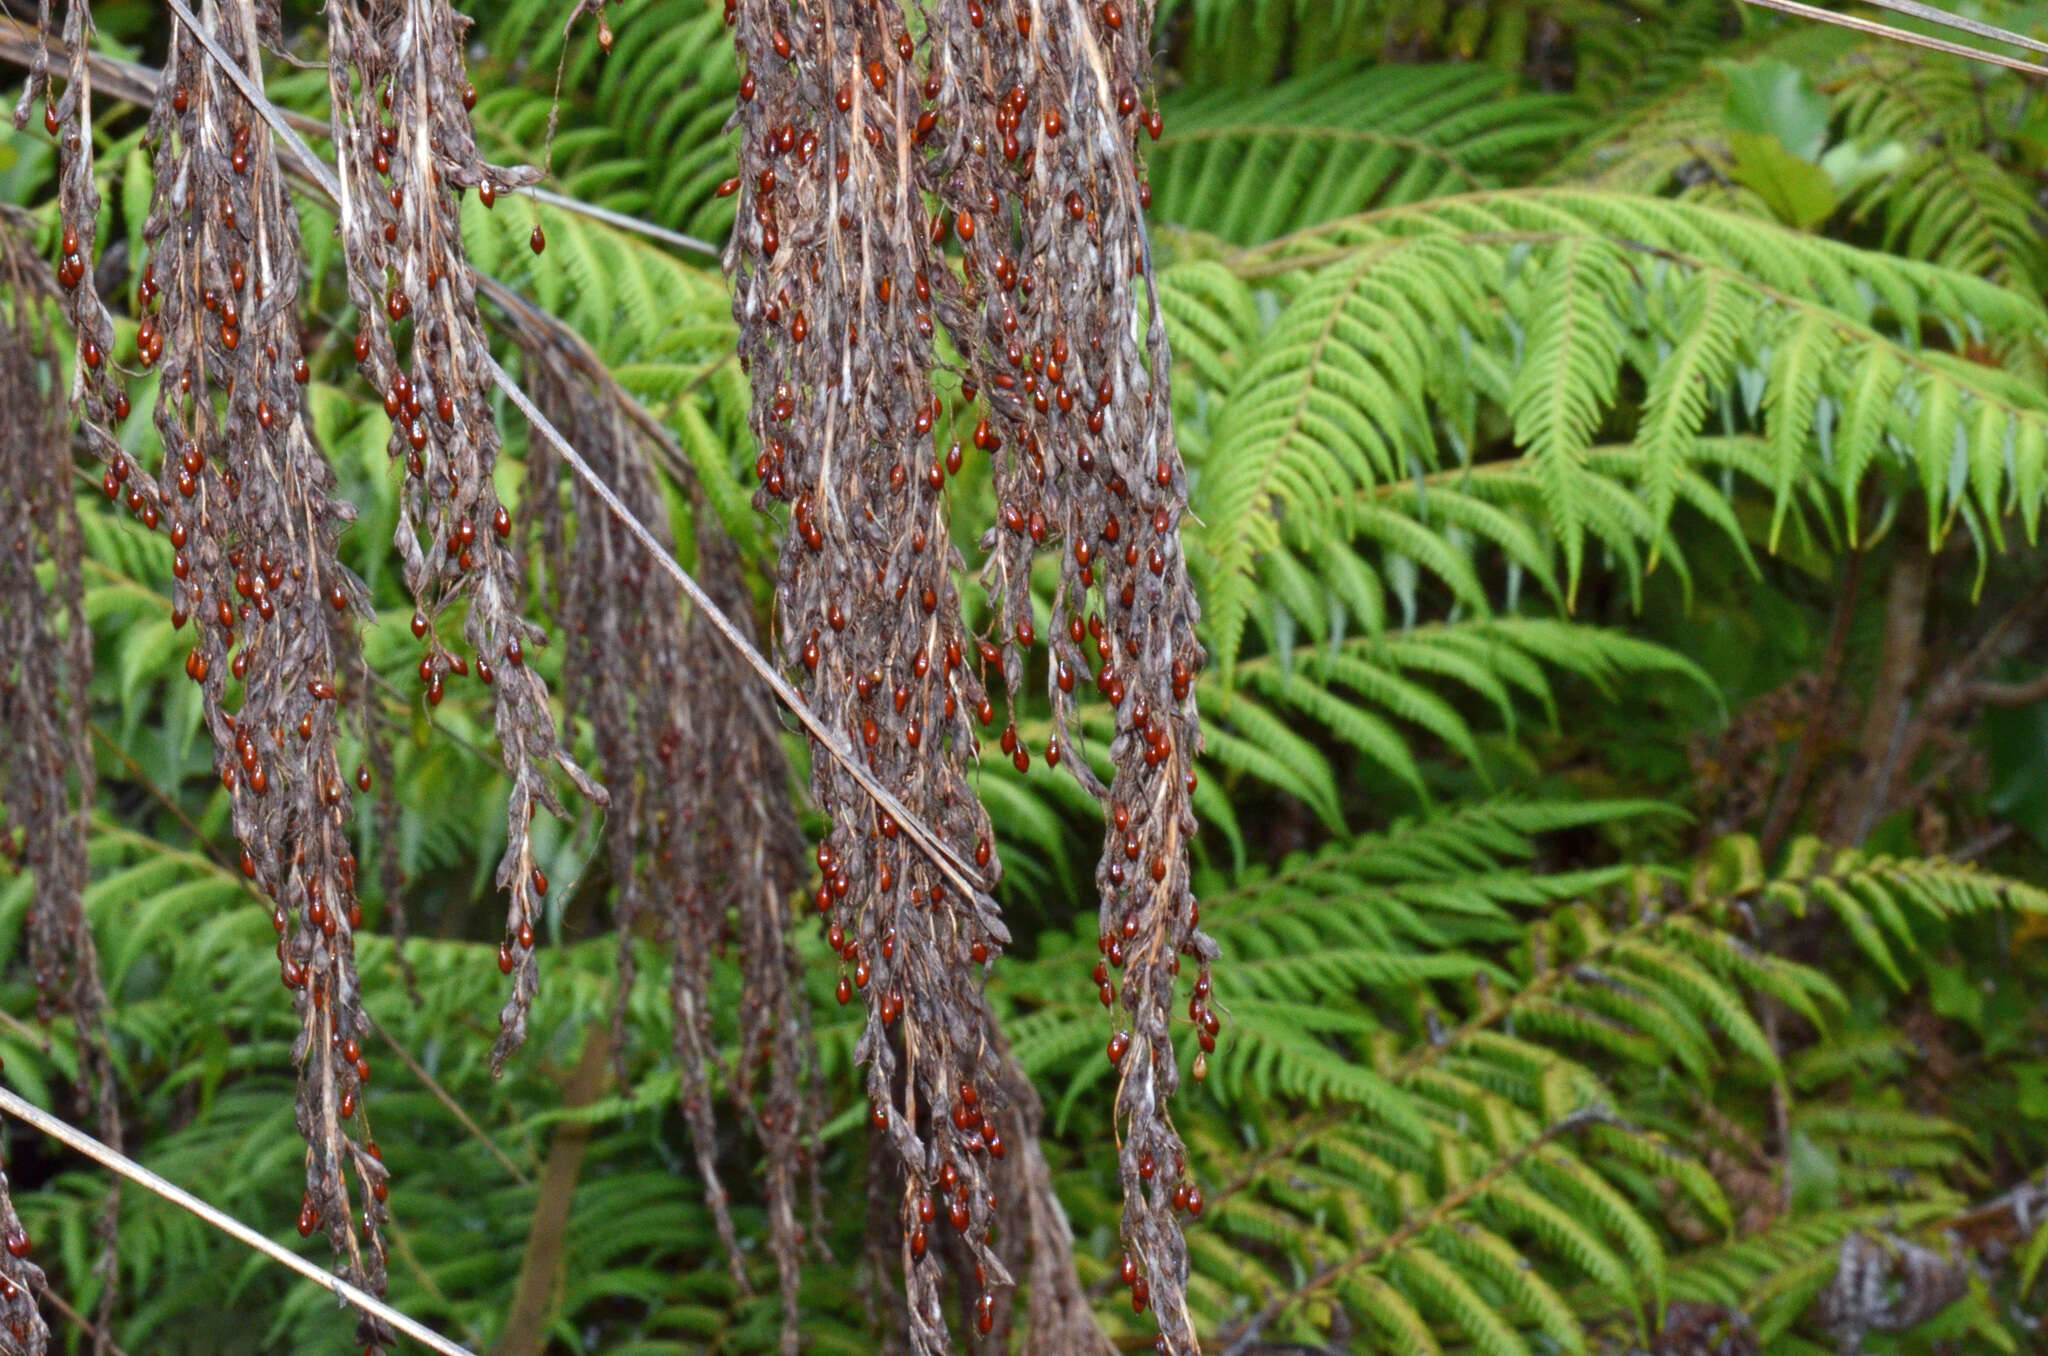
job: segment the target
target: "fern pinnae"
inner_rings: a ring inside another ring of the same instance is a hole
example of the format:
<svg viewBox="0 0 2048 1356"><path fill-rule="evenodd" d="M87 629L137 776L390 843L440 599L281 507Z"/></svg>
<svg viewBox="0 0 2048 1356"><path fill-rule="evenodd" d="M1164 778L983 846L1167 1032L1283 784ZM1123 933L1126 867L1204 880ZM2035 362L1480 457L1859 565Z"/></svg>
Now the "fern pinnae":
<svg viewBox="0 0 2048 1356"><path fill-rule="evenodd" d="M1349 1307L1371 1321L1402 1356L1442 1356L1442 1350L1427 1322L1400 1290L1385 1280L1368 1272L1342 1278L1340 1290Z"/></svg>
<svg viewBox="0 0 2048 1356"><path fill-rule="evenodd" d="M1829 906L1834 915L1869 960L1878 967L1897 989L1903 991L1910 986L1891 949L1863 906L1852 893L1833 880L1821 879L1811 882L1810 889L1814 896Z"/></svg>
<svg viewBox="0 0 2048 1356"><path fill-rule="evenodd" d="M1352 487L1398 476L1402 462L1393 449L1400 432L1380 422L1404 410L1412 427L1421 428L1422 358L1431 348L1430 327L1416 303L1378 276L1383 268L1406 285L1425 278L1430 292L1460 312L1469 312L1477 293L1454 272L1455 257L1434 242L1392 242L1383 250L1363 251L1296 297L1268 334L1228 402L1215 441L1228 455L1211 458L1196 488L1196 512L1208 526L1206 633L1226 694L1232 686L1258 557L1278 545L1277 505L1287 503L1290 528L1310 532L1323 506ZM1373 338L1372 353L1390 366L1365 361L1342 337L1353 323ZM1344 399L1330 398L1325 383L1345 391Z"/></svg>
<svg viewBox="0 0 2048 1356"><path fill-rule="evenodd" d="M1620 356L1619 327L1612 322L1633 284L1627 263L1620 250L1595 238L1566 241L1545 266L1537 309L1530 319L1527 352L1508 408L1520 443L1527 448L1566 557L1566 598L1574 596L1582 568L1585 528L1575 475L1589 448L1604 405L1614 397L1616 365Z"/></svg>
<svg viewBox="0 0 2048 1356"><path fill-rule="evenodd" d="M1392 554L1400 556L1425 569L1449 588L1458 603L1484 616L1491 611L1484 584L1468 553L1414 518L1377 503L1354 503L1339 510L1341 524L1354 535L1371 538Z"/></svg>
<svg viewBox="0 0 2048 1356"><path fill-rule="evenodd" d="M1835 357L1839 342L1836 332L1818 313L1806 312L1787 318L1772 335L1771 378L1764 391L1763 410L1773 468L1773 511L1769 546L1775 551L1786 512L1790 508L1799 467L1805 463L1824 377Z"/></svg>
<svg viewBox="0 0 2048 1356"><path fill-rule="evenodd" d="M1537 1148L1529 1168L1531 1177L1545 1183L1565 1198L1577 1201L1620 1245L1657 1303L1661 1304L1666 1284L1666 1259L1664 1249L1654 1230L1611 1184L1560 1147L1546 1142Z"/></svg>
<svg viewBox="0 0 2048 1356"><path fill-rule="evenodd" d="M1735 993L1680 951L1669 948L1652 948L1639 942L1625 942L1615 947L1615 959L1631 967L1639 978L1649 974L1681 995L1688 1007L1708 1015L1731 1042L1776 1081L1783 1081L1783 1070L1773 1044Z"/></svg>
<svg viewBox="0 0 2048 1356"><path fill-rule="evenodd" d="M1585 1328L1567 1301L1529 1265L1526 1258L1512 1243L1479 1224L1470 1220L1453 1223L1430 1236L1439 1251L1459 1258L1511 1300L1518 1312L1563 1353L1585 1353Z"/></svg>
<svg viewBox="0 0 2048 1356"><path fill-rule="evenodd" d="M1375 502L1422 526L1442 525L1463 530L1494 547L1561 605L1562 596L1549 547L1527 517L1511 511L1535 497L1535 482L1520 459L1432 473L1359 491L1360 500L1369 495ZM1354 510L1344 510L1347 522Z"/></svg>
<svg viewBox="0 0 2048 1356"><path fill-rule="evenodd" d="M1227 768L1255 773L1264 781L1297 795L1332 826L1342 823L1334 775L1326 759L1309 742L1255 702L1235 703L1205 731L1205 753Z"/></svg>
<svg viewBox="0 0 2048 1356"><path fill-rule="evenodd" d="M1471 1287L1459 1270L1438 1257L1425 1243L1416 1243L1396 1251L1391 1258L1391 1273L1404 1292L1418 1299L1428 1308L1453 1321L1482 1356L1528 1356L1529 1346Z"/></svg>

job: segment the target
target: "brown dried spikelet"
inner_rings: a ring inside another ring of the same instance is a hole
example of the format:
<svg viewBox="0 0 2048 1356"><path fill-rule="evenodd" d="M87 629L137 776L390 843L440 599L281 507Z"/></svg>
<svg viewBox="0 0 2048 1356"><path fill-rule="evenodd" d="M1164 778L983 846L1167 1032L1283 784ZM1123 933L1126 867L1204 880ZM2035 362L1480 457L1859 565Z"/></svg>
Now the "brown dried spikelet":
<svg viewBox="0 0 2048 1356"><path fill-rule="evenodd" d="M521 615L519 565L499 525L505 512L492 482L501 442L490 399L491 358L460 233L459 194L474 188L483 202L538 179L537 171L491 166L479 158L465 105L463 39L470 22L443 0L337 0L329 6L332 116L342 194L341 223L352 300L359 311L358 366L393 418L390 453L406 470L396 542L419 613L429 622L422 668L428 703L438 702L445 681L466 671L492 672L496 730L512 785L508 808L508 844L495 878L509 899L503 952L514 982L491 1056L494 1072L523 1041L539 975L534 943L543 920L546 879L535 857L531 821L539 809L564 814L546 767L556 763L585 797L602 806L606 795L561 747L545 684L525 658L547 638ZM459 597L469 602L462 632L468 658L450 648L434 625Z"/></svg>
<svg viewBox="0 0 2048 1356"><path fill-rule="evenodd" d="M344 689L363 681L358 625L370 608L367 590L340 561L335 546L355 511L336 495L333 471L313 441L299 381L298 303L302 263L297 220L265 125L191 33L178 28L148 132L155 154L155 194L143 235L152 248L142 291L141 357L161 370L156 424L167 452L157 486L174 540L174 618L195 632L187 674L198 682L248 879L273 902L280 972L298 1014L296 1124L308 1147L300 1232L325 1227L347 1279L374 1294L384 1293L387 1171L371 1142L364 1092L369 1070L359 1051L369 1032L355 964L354 932L362 924L347 828L350 792L336 751ZM252 0L226 0L215 9L210 37L258 83L261 21ZM392 1340L386 1325L365 1316L359 1340L376 1347Z"/></svg>
<svg viewBox="0 0 2048 1356"><path fill-rule="evenodd" d="M129 400L114 361L116 331L99 294L92 258L101 204L95 180L88 56L93 28L90 7L84 0L67 0L61 33L69 55L61 94L50 83L48 45L52 18L49 0L39 6L39 42L14 117L17 130L28 128L36 99L44 100L43 125L55 139L58 164L58 203L62 237L57 274L65 314L73 332L72 405L89 452L107 467L102 486L109 500L122 500L135 516L155 528L164 517L164 506L148 479L136 476L115 430L128 414Z"/></svg>
<svg viewBox="0 0 2048 1356"><path fill-rule="evenodd" d="M742 968L740 1053L730 1075L739 1101L751 1110L755 1135L765 1149L770 1246L778 1265L783 1316L782 1356L794 1356L799 1346L798 1282L806 1228L799 1216L799 1202L808 1197L811 1237L824 1237L815 1151L826 1107L800 961L791 933L800 905L805 846L792 798L793 787L776 707L742 660L699 612L691 615L685 651L701 657L702 677L692 698L701 731L685 767L685 777L718 793L704 797L709 820L699 835L698 854L717 890L715 910L735 918ZM691 484L700 581L716 605L753 641L758 639L740 558L696 481Z"/></svg>

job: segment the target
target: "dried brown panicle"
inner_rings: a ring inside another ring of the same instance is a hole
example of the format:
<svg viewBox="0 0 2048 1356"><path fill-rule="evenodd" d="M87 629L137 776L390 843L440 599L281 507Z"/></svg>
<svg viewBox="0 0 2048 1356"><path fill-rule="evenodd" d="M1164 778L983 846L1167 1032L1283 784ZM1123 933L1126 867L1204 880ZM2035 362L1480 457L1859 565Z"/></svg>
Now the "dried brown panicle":
<svg viewBox="0 0 2048 1356"><path fill-rule="evenodd" d="M737 1283L747 1285L724 1186L717 1171L711 1079L720 1064L710 996L712 962L737 937L743 962L740 1060L723 1074L766 1149L770 1244L782 1273L786 1348L795 1351L801 1248L797 1212L799 1186L810 1176L808 1138L817 1128L809 1024L788 930L803 857L774 710L733 651L684 601L677 586L579 478L569 498L540 494L532 505L543 557L554 564L556 618L565 643L564 698L568 711L588 716L612 801L606 827L618 897L621 1006L633 983L633 936L647 924L670 950L675 1053L681 1077L680 1097L709 1201ZM643 439L614 393L595 388L557 361L551 344L526 344L528 381L537 402L623 502L670 550L666 510ZM752 608L729 540L692 480L698 573L723 608L745 625ZM550 444L538 441L528 455L532 483L553 485L561 468Z"/></svg>
<svg viewBox="0 0 2048 1356"><path fill-rule="evenodd" d="M1140 103L1149 79L1150 7L947 0L926 15L924 63L895 6L747 4L728 3L748 69L740 90L741 214L727 258L754 383L764 499L793 501L781 596L785 651L811 670L812 697L877 753L887 781L949 828L960 816L918 763L898 757L900 722L875 703L899 692L900 645L922 622L897 586L922 586L936 625L957 628L941 489L965 451L931 444L934 329L945 327L966 359L962 394L984 402L972 442L993 457L1001 519L984 542L997 633L974 644L956 631L932 631L971 661L1000 662L1009 691L1021 695L1040 634L1029 585L1040 549L1059 554L1044 671L1058 731L1045 760L1065 764L1108 810L1100 887L1103 1001L1117 1002L1116 969L1130 1025L1112 1039L1133 1305L1157 1308L1166 1350L1195 1349L1185 1305L1186 1257L1176 1212L1202 1209L1166 1105L1179 1081L1169 1030L1181 957L1201 965L1189 1014L1206 1053L1216 1034L1207 966L1216 948L1200 931L1186 865L1199 728L1191 692L1203 659L1179 532L1187 487L1170 420L1166 336L1149 275L1136 140L1159 123ZM1081 681L1091 677L1115 714L1109 786L1072 749ZM842 929L851 947L873 946L867 863L827 860L833 893L850 864L858 890ZM852 794L835 803L826 768L819 796L844 827L868 812ZM958 1030L974 1025L977 994L936 994ZM1074 1306L1058 1304L1034 1318L1034 1340L1100 1342L1076 1323L1064 1339L1037 1334ZM913 1269L913 1346L944 1339L925 1329ZM1031 756L1012 724L1001 745L1022 772ZM1151 324L1139 328L1137 278L1146 278ZM937 247L950 233L961 245L957 272ZM1048 1216L1052 1258L1065 1222Z"/></svg>
<svg viewBox="0 0 2048 1356"><path fill-rule="evenodd" d="M0 213L0 296L9 308L0 330L0 733L10 751L0 789L0 857L33 871L35 893L26 922L41 1021L68 1011L76 1031L78 1102L93 1107L101 1138L118 1149L123 1141L115 1075L103 1019L106 1001L83 901L88 877L87 830L94 797L93 758L86 734L93 639L83 613L80 530L75 506L68 406L60 399L63 371L48 321L58 297L50 272L28 247L32 223ZM117 1294L118 1178L95 1227L101 1238L99 1328L103 1334ZM36 569L46 561L54 566L53 589L40 585Z"/></svg>
<svg viewBox="0 0 2048 1356"><path fill-rule="evenodd" d="M1206 1055L1218 1024L1209 1002L1214 943L1200 931L1187 865L1199 729L1192 684L1205 659L1193 630L1199 616L1179 539L1187 488L1170 416L1168 349L1140 213L1149 199L1136 149L1144 130L1157 137L1157 112L1146 112L1151 6L946 0L932 17L931 140L939 145L919 181L942 206L935 228L960 239L962 267L935 282L941 315L967 357L969 379L987 405L974 442L992 456L1000 519L983 540L1008 682L1019 691L1037 637L1029 582L1040 550L1053 551L1060 566L1046 633L1045 686L1054 710L1056 757L1105 805L1108 822L1097 877L1103 962L1095 977L1106 1005L1120 998L1129 1020L1108 1047L1119 1072L1117 1112L1133 1307L1154 1307L1166 1351L1194 1351L1197 1342L1185 1308L1186 1254L1176 1213L1202 1209L1166 1104L1179 1084L1170 1026L1182 956L1200 966L1188 1014ZM1072 747L1081 687L1090 677L1113 711L1112 780L1106 788ZM1139 329L1138 278L1144 279L1149 327Z"/></svg>
<svg viewBox="0 0 2048 1356"><path fill-rule="evenodd" d="M938 262L925 233L912 171L918 83L913 40L899 9L847 0L740 0L728 8L746 64L736 122L742 135L739 222L726 256L744 360L752 373L761 506L791 505L777 588L780 649L813 707L924 822L993 881L997 874L987 816L971 785L977 727L993 717L977 671L982 658L962 623L943 488L946 472L931 432L941 412L928 377L938 361L925 293ZM913 1351L945 1351L949 1340L939 1298L941 1239L955 1235L976 1281L971 1323L987 1333L1009 1274L987 1239L999 1203L989 1165L1005 1153L1000 1068L987 1043L980 970L1009 940L992 903L960 896L834 760L814 759L813 794L835 822L817 856L824 877L818 900L845 965L840 994L862 993L869 1021L856 1053L866 1067L874 1128L892 1144L904 1172L897 1207Z"/></svg>
<svg viewBox="0 0 2048 1356"><path fill-rule="evenodd" d="M561 748L545 685L524 659L546 636L521 616L519 565L508 543L513 525L492 484L501 442L490 402L490 355L460 234L458 194L474 189L484 203L538 178L535 170L492 167L478 156L466 107L476 97L466 78L462 42L469 23L444 0L336 0L329 4L332 114L342 192L341 221L352 298L361 316L355 357L392 417L391 454L407 466L396 542L417 606L414 628L427 647L420 667L429 704L439 703L445 681L471 673L494 688L496 729L511 781L507 848L496 875L509 900L500 967L514 979L491 1058L495 1070L523 1040L539 974L534 950L548 881L534 856L531 819L540 808L563 813L546 768L557 763L583 794L601 805L605 795ZM437 622L457 598L467 598L463 654L443 641Z"/></svg>
<svg viewBox="0 0 2048 1356"><path fill-rule="evenodd" d="M308 1146L300 1232L325 1227L350 1282L381 1295L385 1279L386 1172L371 1137L362 1091L370 1072L361 1048L368 1035L352 943L362 921L347 830L350 791L337 752L343 687L363 681L358 626L369 611L368 591L339 560L335 544L355 512L334 494L334 475L311 435L301 387L307 378L298 332L301 256L298 225L268 133L258 116L187 30L178 28L148 132L155 149L155 194L144 233L152 248L140 295L139 359L160 372L156 424L167 454L158 485L175 549L174 623L195 630L186 673L200 685L247 877L273 901L280 968L302 1026L293 1054L300 1071L295 1121ZM214 9L210 35L251 77L261 80L254 0L225 0ZM391 1340L383 1324L364 1318L359 1337L374 1346Z"/></svg>
<svg viewBox="0 0 2048 1356"><path fill-rule="evenodd" d="M130 401L113 361L115 335L111 319L101 300L90 259L96 241L100 202L94 175L89 54L93 23L87 0L66 0L61 33L69 54L61 95L50 85L48 48L53 16L49 0L38 4L38 46L13 118L18 130L28 127L37 98L43 99L42 128L56 140L59 171L58 201L62 233L56 279L74 338L70 405L90 452L106 466L101 488L111 501L124 497L129 511L154 530L162 519L161 504L145 477L137 476L113 429L130 414ZM70 1002L78 1027L103 1136L111 1132L117 1145L119 1128L110 1058L100 1026L97 966L81 910L69 919L54 909L42 921L44 959L68 954L73 968ZM103 1244L97 1268L104 1279L99 1308L102 1332L115 1300L118 1271L115 1254L119 1192L115 1187L97 1225ZM82 744L85 669L74 670L80 704L73 718ZM71 640L89 667L90 639L81 624ZM81 815L87 812L91 798L90 782L81 787ZM72 763L90 774L90 757ZM68 507L69 493L59 488L58 493ZM83 872L82 847L76 871Z"/></svg>

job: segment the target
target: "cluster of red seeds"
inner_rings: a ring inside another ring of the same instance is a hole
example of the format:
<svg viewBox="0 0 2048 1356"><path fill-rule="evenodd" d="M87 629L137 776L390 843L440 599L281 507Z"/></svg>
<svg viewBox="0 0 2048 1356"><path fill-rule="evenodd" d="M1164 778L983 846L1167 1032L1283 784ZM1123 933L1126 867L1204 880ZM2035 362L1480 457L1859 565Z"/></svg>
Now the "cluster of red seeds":
<svg viewBox="0 0 2048 1356"><path fill-rule="evenodd" d="M94 243L101 204L95 180L87 64L91 35L90 7L86 0L67 0L61 34L71 56L61 94L50 85L48 48L50 5L41 6L42 26L28 79L13 114L17 131L28 128L38 98L43 101L41 122L56 144L59 169L58 202L64 232L57 272L76 345L75 413L89 449L107 468L104 486L110 500L126 494L130 510L154 528L162 515L151 486L129 484L133 470L113 429L130 415L129 397L111 361L115 333L87 256Z"/></svg>
<svg viewBox="0 0 2048 1356"><path fill-rule="evenodd" d="M416 603L413 632L427 647L419 668L427 702L439 704L447 679L471 674L493 689L496 729L511 782L508 843L496 876L509 901L498 966L515 980L492 1055L494 1070L522 1042L539 975L535 949L548 882L534 855L531 820L540 808L563 813L546 768L556 763L587 798L601 805L606 797L561 748L544 683L524 659L546 636L521 616L519 568L508 542L514 526L492 483L501 441L489 398L491 358L460 233L459 194L473 188L488 208L501 192L535 181L536 171L489 166L478 155L468 114L477 94L466 78L462 42L469 23L443 0L340 0L330 6L330 89L342 192L342 227L351 296L361 316L354 357L392 418L391 454L406 465L398 543ZM468 599L461 652L443 639L437 622L458 597Z"/></svg>
<svg viewBox="0 0 2048 1356"><path fill-rule="evenodd" d="M297 223L278 161L259 117L191 33L179 28L150 124L156 188L144 234L152 249L139 291L138 362L160 372L155 422L167 454L155 488L174 545L174 625L194 628L186 672L200 687L247 879L272 902L280 975L300 1018L296 1122L309 1147L299 1231L326 1230L351 1282L380 1294L384 1286L387 1173L371 1139L362 1094L372 1072L360 1046L368 1032L354 959L354 935L363 922L348 831L350 786L338 752L344 684L364 675L357 627L370 608L366 589L339 560L336 543L353 516L310 432L302 391L309 377L296 326L302 260ZM251 78L260 80L260 20L253 2L220 5L210 35ZM365 1318L361 1338L375 1346L390 1339L383 1325Z"/></svg>
<svg viewBox="0 0 2048 1356"><path fill-rule="evenodd" d="M1151 7L949 0L934 18L933 85L972 81L976 95L947 102L944 146L926 162L924 182L941 207L931 233L959 236L962 268L948 278L947 315L988 411L975 440L993 455L1000 520L983 541L1010 682L1019 684L1036 636L1030 582L1038 553L1053 550L1060 565L1047 631L1046 685L1056 729L1047 760L1071 748L1080 681L1089 677L1112 711L1111 781L1104 787L1085 758L1067 759L1074 776L1106 805L1105 846L1098 872L1103 957L1093 977L1105 1005L1121 1000L1130 1024L1111 1039L1108 1056L1117 1067L1126 1260L1134 1309L1157 1308L1161 1350L1194 1351L1196 1339L1185 1308L1186 1255L1176 1215L1201 1203L1166 1106L1179 1080L1168 1026L1182 957L1201 966L1193 1005L1202 1077L1218 1023L1208 1005L1214 943L1200 932L1186 867L1200 732L1191 691L1204 657L1193 631L1198 615L1179 539L1187 488L1171 425L1166 342L1156 294L1149 295L1151 329L1139 331L1137 280L1153 285L1141 215L1149 199L1136 147L1162 129L1157 110L1144 108Z"/></svg>
<svg viewBox="0 0 2048 1356"><path fill-rule="evenodd" d="M1199 734L1192 687L1204 660L1179 532L1187 487L1169 416L1167 343L1155 294L1149 330L1138 328L1139 286L1152 287L1141 213L1148 200L1136 146L1162 126L1146 106L1150 7L950 0L931 13L922 54L894 9L728 5L748 64L740 90L743 174L726 187L745 196L732 250L755 390L764 498L792 503L781 604L784 625L821 701L836 700L829 657L868 642L861 621L814 578L864 578L859 561L834 558L842 542L881 550L877 583L902 585L944 530L943 485L965 453L926 442L944 415L929 391L935 330L946 329L967 361L961 383L976 450L990 456L1001 511L984 544L995 632L959 648L1021 695L1041 635L1031 592L1033 562L1048 549L1061 561L1042 661L1057 731L1043 752L1105 803L1099 992L1129 1014L1109 1051L1119 1070L1118 1111L1134 1304L1158 1309L1162 1350L1194 1350L1178 1215L1200 1207L1167 1106L1179 1080L1169 1027L1182 957L1201 967L1192 1006L1201 1076L1220 1024L1210 1000L1213 944L1202 932L1186 869ZM1090 677L1114 718L1108 785L1074 749L1080 683ZM853 729L867 748L889 747L887 724L863 707L886 677L854 667ZM833 935L855 966L841 998L868 985L874 958L853 926ZM836 835L819 852L829 894L845 893ZM902 518L885 511L926 491L905 553ZM1012 723L999 744L1022 772L1032 755ZM926 613L954 606L941 580L925 591ZM886 1029L902 1006L888 988L875 1006ZM869 623L899 634L903 624L884 610ZM957 239L957 267L940 250Z"/></svg>
<svg viewBox="0 0 2048 1356"><path fill-rule="evenodd" d="M38 1298L45 1287L45 1274L31 1259L31 1241L15 1210L5 1172L0 1170L0 1244L4 1244L4 1254L0 1254L0 1326L0 1347L19 1356L43 1356L48 1351L50 1334L39 1309Z"/></svg>
<svg viewBox="0 0 2048 1356"><path fill-rule="evenodd" d="M897 8L840 0L797 5L741 0L727 8L745 64L736 119L742 135L741 213L727 258L744 360L753 378L762 506L790 506L777 593L781 646L815 710L939 837L990 880L997 875L987 817L969 780L979 743L975 731L995 718L979 672L988 660L962 624L943 488L961 453L940 454L933 431L946 414L929 381L936 364L933 275L946 267L913 204L923 85L913 40ZM841 1002L862 995L869 1021L857 1052L866 1067L873 1124L901 1167L897 1206L913 1351L947 1349L940 1299L939 1228L960 1242L959 1269L973 1276L970 1322L989 1333L1008 1271L988 1242L1001 1203L989 1165L1008 1154L1001 1077L979 988L980 969L1009 939L991 903L953 888L841 767L822 755L814 760L813 789L835 826L817 853L829 942L842 959Z"/></svg>

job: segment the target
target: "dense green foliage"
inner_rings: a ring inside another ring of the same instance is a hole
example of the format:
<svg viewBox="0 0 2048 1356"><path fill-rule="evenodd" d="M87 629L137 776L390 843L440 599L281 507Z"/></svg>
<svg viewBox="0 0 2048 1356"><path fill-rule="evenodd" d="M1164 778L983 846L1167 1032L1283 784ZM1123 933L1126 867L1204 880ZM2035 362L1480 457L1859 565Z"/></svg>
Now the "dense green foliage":
<svg viewBox="0 0 2048 1356"><path fill-rule="evenodd" d="M1821 1298L1853 1233L1975 1255L1961 1299L1868 1351L2034 1351L2048 1246L1993 1203L2048 1163L2048 709L2028 682L2048 645L2037 529L2048 490L2048 104L2020 78L1698 0L1432 5L1355 0L1161 0L1172 85L1151 166L1156 256L1178 367L1174 396L1193 483L1189 551L1205 601L1203 918L1222 944L1220 1047L1179 1114L1209 1206L1189 1234L1205 1340L1244 1333L1360 1351L1524 1353L1648 1348L1668 1319L1739 1310L1771 1353L1834 1349ZM496 1341L519 1280L544 1162L572 1124L588 1137L549 1307L556 1350L644 1353L773 1349L772 1264L749 1252L757 1295L739 1297L689 1167L668 1054L666 972L651 944L625 1006L624 1078L578 1107L563 1092L586 1040L608 1040L616 979L599 817L550 842L551 923L532 1044L496 1082L485 1062L499 989L489 875L506 812L485 697L466 684L430 712L417 699L383 412L352 376L331 217L305 202L318 432L362 516L344 547L385 611L366 644L399 721L397 842L357 817L366 863L395 853L408 883L416 998L384 941L362 947L369 1010L473 1124L384 1050L371 1102L393 1175L393 1302L477 1346ZM288 1014L271 970L269 921L225 862L225 812L162 589L170 552L82 485L100 780L91 896L132 1143L150 1166L298 1247ZM480 7L477 126L496 155L550 163L562 192L719 242L730 225L732 44L703 0L623 0L608 56L580 28L564 47L559 0ZM717 261L517 199L464 219L473 261L573 325L675 433L757 572L777 528L752 510L746 390ZM1048 1152L1108 1329L1141 1333L1112 1293L1117 1203L1088 874L1096 811L1061 774L990 763L982 777L1009 869L1004 898L1019 945L990 992L1048 1107ZM159 1202L131 1197L122 1218L120 1340L130 1352L340 1351L332 1306ZM16 1133L9 1170L58 1288L86 1309L99 1178ZM824 1200L829 1254L806 1273L807 1350L865 1351L860 1203L850 1187ZM838 1113L819 1152L835 1186L864 1176L863 1108L822 936L804 926L819 1038ZM133 249L150 186L132 109L102 116L109 260ZM69 1028L5 1023L0 1046L12 1087L69 1110ZM0 878L0 1009L33 1010L17 943L30 882ZM47 140L0 140L0 197L35 208L48 198ZM153 5L102 5L106 41L148 61L161 53ZM960 523L991 519L985 465L956 480ZM273 92L321 113L325 79L279 69ZM149 466L159 458L140 392L127 437ZM743 1146L725 1176L757 1237ZM1999 22L2044 32L2048 11L2004 9Z"/></svg>

